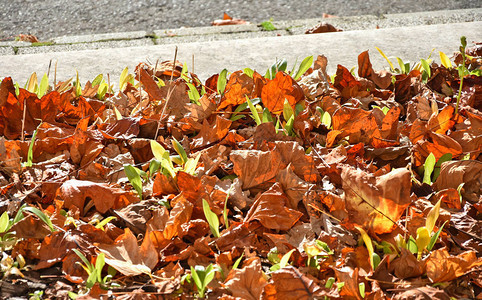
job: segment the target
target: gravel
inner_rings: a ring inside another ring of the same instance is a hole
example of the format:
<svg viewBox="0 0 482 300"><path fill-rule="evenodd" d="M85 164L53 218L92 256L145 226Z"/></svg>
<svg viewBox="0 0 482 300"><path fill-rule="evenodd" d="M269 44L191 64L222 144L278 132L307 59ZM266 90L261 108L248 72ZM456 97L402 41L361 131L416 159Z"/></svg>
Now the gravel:
<svg viewBox="0 0 482 300"><path fill-rule="evenodd" d="M18 34L34 34L42 41L65 35L75 35L143 30L148 31L171 28L205 26L209 26L213 20L222 18L224 11L234 17L244 19L253 23L258 23L272 18L276 21L312 18L319 18L324 13L340 16L367 15L381 15L385 14L440 10L482 8L482 0L357 0L342 0L326 1L302 0L298 1L288 0L263 0L228 1L218 0L213 1L205 0L141 0L137 1L127 0L3 0L0 6L0 40L11 40Z"/></svg>

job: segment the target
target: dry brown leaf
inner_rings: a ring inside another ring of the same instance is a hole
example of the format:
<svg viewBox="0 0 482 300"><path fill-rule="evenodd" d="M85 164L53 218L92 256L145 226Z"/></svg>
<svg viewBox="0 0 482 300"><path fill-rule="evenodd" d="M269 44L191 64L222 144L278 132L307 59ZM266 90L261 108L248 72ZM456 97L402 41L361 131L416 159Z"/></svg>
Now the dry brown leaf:
<svg viewBox="0 0 482 300"><path fill-rule="evenodd" d="M123 208L131 203L138 202L139 198L132 193L119 188L112 188L107 185L88 181L84 181L72 179L63 183L57 192L57 198L64 201L64 206L69 209L75 207L79 209L81 215L85 214L84 207L88 202L93 201L95 208L101 213L105 213L111 208L116 209Z"/></svg>
<svg viewBox="0 0 482 300"><path fill-rule="evenodd" d="M467 251L455 256L449 254L446 248L442 248L431 252L426 262L427 276L433 283L442 282L448 282L467 273L476 267L482 265L482 259L477 258L475 251Z"/></svg>
<svg viewBox="0 0 482 300"><path fill-rule="evenodd" d="M264 286L268 283L261 268L261 262L259 258L255 257L247 260L243 262L243 268L239 269L235 269L231 270L226 279L224 285L226 287L232 292L233 296L248 300L255 300L260 299Z"/></svg>
<svg viewBox="0 0 482 300"><path fill-rule="evenodd" d="M271 113L276 114L281 114L283 110L285 99L294 108L296 104L304 99L304 94L302 89L294 79L289 75L281 71L276 74L275 78L264 85L261 94L262 103Z"/></svg>
<svg viewBox="0 0 482 300"><path fill-rule="evenodd" d="M282 230L289 230L298 220L302 216L301 212L291 209L286 206L289 200L284 193L279 183L275 183L270 189L262 194L257 198L245 217L245 222L249 222L254 220L258 220L265 227L269 229Z"/></svg>
<svg viewBox="0 0 482 300"><path fill-rule="evenodd" d="M158 261L158 254L151 240L149 233L147 232L140 247L138 245L137 239L128 228L126 228L124 234L118 237L113 245L105 244L99 245L99 250L106 255L105 258L105 262L121 273L127 276L133 276L143 274L150 274L151 270L155 267Z"/></svg>
<svg viewBox="0 0 482 300"><path fill-rule="evenodd" d="M344 30L340 29L339 29L334 26L330 24L325 22L322 22L305 31L305 34L325 33L328 32L339 32Z"/></svg>
<svg viewBox="0 0 482 300"><path fill-rule="evenodd" d="M272 274L272 283L265 286L263 294L263 299L302 299L304 300L320 298L329 294L325 291L309 276L302 273L296 268L289 266L273 273Z"/></svg>
<svg viewBox="0 0 482 300"><path fill-rule="evenodd" d="M392 231L395 224L400 218L405 209L411 202L410 196L411 182L411 178L410 171L406 169L396 169L384 175L377 177L364 171L344 166L342 170L341 176L345 193L346 208L350 215L350 222L360 225L372 232L380 234Z"/></svg>

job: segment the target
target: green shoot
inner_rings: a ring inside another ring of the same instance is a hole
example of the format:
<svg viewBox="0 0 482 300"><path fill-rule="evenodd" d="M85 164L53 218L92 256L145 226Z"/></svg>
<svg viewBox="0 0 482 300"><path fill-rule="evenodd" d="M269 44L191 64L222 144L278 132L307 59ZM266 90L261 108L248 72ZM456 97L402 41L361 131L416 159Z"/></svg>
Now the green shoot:
<svg viewBox="0 0 482 300"><path fill-rule="evenodd" d="M452 68L452 65L450 60L446 54L440 51L439 52L440 59L442 64L445 68L450 69Z"/></svg>
<svg viewBox="0 0 482 300"><path fill-rule="evenodd" d="M35 130L32 136L29 147L27 155L27 162L23 165L30 168L33 164L33 149L35 142L38 129L42 124L42 121Z"/></svg>
<svg viewBox="0 0 482 300"><path fill-rule="evenodd" d="M240 264L242 259L244 256L244 251L241 256L237 259L233 265L233 269L237 269L239 265Z"/></svg>
<svg viewBox="0 0 482 300"><path fill-rule="evenodd" d="M460 50L462 57L462 65L458 67L458 72L460 80L459 90L458 92L456 105L455 114L457 116L458 112L460 101L463 84L464 77L466 72L465 59L466 61L465 49L467 44L465 35L464 37L463 35L461 38L461 43Z"/></svg>
<svg viewBox="0 0 482 300"><path fill-rule="evenodd" d="M210 208L208 203L204 198L202 201L204 214L209 225L211 231L214 236L214 237L218 238L220 236L219 229L219 221L218 217Z"/></svg>
<svg viewBox="0 0 482 300"><path fill-rule="evenodd" d="M34 207L27 206L23 208L22 207L22 211L29 212L35 215L48 226L51 231L52 232L56 231L55 230L53 225L50 219L45 213L38 209Z"/></svg>
<svg viewBox="0 0 482 300"><path fill-rule="evenodd" d="M382 50L377 47L375 47L382 56L388 63L392 72L396 70L395 69L392 63L385 54Z"/></svg>
<svg viewBox="0 0 482 300"><path fill-rule="evenodd" d="M313 56L308 56L302 61L296 73L293 78L294 80L298 80L311 66L313 62Z"/></svg>
<svg viewBox="0 0 482 300"><path fill-rule="evenodd" d="M196 104L200 105L199 98L200 100L200 95L198 91L194 85L192 83L186 82L186 84L188 87L189 88L188 95L191 101L192 102Z"/></svg>
<svg viewBox="0 0 482 300"><path fill-rule="evenodd" d="M253 78L254 72L255 71L250 68L246 68L244 69L243 70L244 74L248 75L251 78Z"/></svg>
<svg viewBox="0 0 482 300"><path fill-rule="evenodd" d="M127 86L127 84L130 82L132 84L134 80L134 76L133 75L128 73L128 67L126 67L122 72L119 79L119 89L121 92L124 91Z"/></svg>
<svg viewBox="0 0 482 300"><path fill-rule="evenodd" d="M225 91L225 89L227 82L227 69L223 69L219 74L219 75L217 83L217 91L219 95L223 95Z"/></svg>
<svg viewBox="0 0 482 300"><path fill-rule="evenodd" d="M248 96L246 96L247 102L252 114L251 116L255 121L257 125L263 124L262 123L257 110L251 101Z"/></svg>
<svg viewBox="0 0 482 300"><path fill-rule="evenodd" d="M77 249L72 249L77 256L81 259L83 263L76 262L81 265L87 273L88 277L85 283L86 289L90 289L97 283L99 283L101 287L105 287L109 285L110 281L113 276L111 274L107 275L102 279L102 270L105 264L105 253L99 253L96 259L95 265L90 262L89 261L82 252Z"/></svg>
<svg viewBox="0 0 482 300"><path fill-rule="evenodd" d="M283 113L283 117L285 120L289 120L293 115L294 113L293 109L291 105L288 101L287 99L284 100Z"/></svg>
<svg viewBox="0 0 482 300"><path fill-rule="evenodd" d="M280 260L279 263L273 265L270 269L271 272L274 272L280 269L284 268L288 265L289 259L291 256L291 254L297 249L292 249L284 255L283 256Z"/></svg>
<svg viewBox="0 0 482 300"><path fill-rule="evenodd" d="M436 161L435 157L433 153L430 153L428 157L426 159L424 165L424 170L423 183L425 183L429 185L432 183L431 178L432 172L433 172Z"/></svg>
<svg viewBox="0 0 482 300"><path fill-rule="evenodd" d="M441 167L442 163L448 161L452 160L452 155L451 153L447 153L443 155L439 158L439 159L435 165L432 176L432 182L435 182L439 176L440 175Z"/></svg>
<svg viewBox="0 0 482 300"><path fill-rule="evenodd" d="M40 98L45 95L47 91L49 86L49 82L47 74L44 73L44 74L41 80L37 93L38 98Z"/></svg>
<svg viewBox="0 0 482 300"><path fill-rule="evenodd" d="M74 88L75 95L76 97L80 97L82 94L81 84L80 84L78 71L76 69L76 75L75 90Z"/></svg>
<svg viewBox="0 0 482 300"><path fill-rule="evenodd" d="M359 284L359 292L362 298L365 298L365 284L366 283L362 282L360 283Z"/></svg>
<svg viewBox="0 0 482 300"><path fill-rule="evenodd" d="M363 240L366 246L369 253L370 261L371 267L372 265L373 270L375 270L380 262L380 258L377 253L374 252L374 248L372 242L370 238L364 229L358 226L355 226L360 232Z"/></svg>
<svg viewBox="0 0 482 300"><path fill-rule="evenodd" d="M95 227L96 228L100 229L104 231L104 226L108 224L109 222L117 219L117 218L113 216L110 216L106 218L99 222Z"/></svg>
<svg viewBox="0 0 482 300"><path fill-rule="evenodd" d="M141 174L141 170L131 165L125 164L124 166L124 170L127 177L130 182L138 194L138 195L141 201L142 199L142 185Z"/></svg>
<svg viewBox="0 0 482 300"><path fill-rule="evenodd" d="M178 139L173 138L172 143L174 149L180 156L181 160L181 164L185 164L187 162L188 158L186 153L184 149L181 144L176 140Z"/></svg>
<svg viewBox="0 0 482 300"><path fill-rule="evenodd" d="M430 66L428 61L424 59L421 59L421 66L423 67L424 71L422 74L422 80L425 84L431 76L431 71Z"/></svg>
<svg viewBox="0 0 482 300"><path fill-rule="evenodd" d="M214 269L212 264L211 264L205 268L202 266L198 266L200 265L193 267L191 265L191 276L198 290L198 294L200 298L204 298L207 286L214 278L215 274L215 269Z"/></svg>
<svg viewBox="0 0 482 300"><path fill-rule="evenodd" d="M271 80L275 78L276 74L280 71L281 71L285 72L287 68L287 60L285 59L278 59L267 71L264 77Z"/></svg>

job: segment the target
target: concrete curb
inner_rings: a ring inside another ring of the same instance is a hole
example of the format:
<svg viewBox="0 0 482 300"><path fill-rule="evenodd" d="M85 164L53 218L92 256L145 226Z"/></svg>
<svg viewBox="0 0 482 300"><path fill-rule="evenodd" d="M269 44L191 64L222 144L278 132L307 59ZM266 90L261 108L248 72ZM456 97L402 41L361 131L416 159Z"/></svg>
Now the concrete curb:
<svg viewBox="0 0 482 300"><path fill-rule="evenodd" d="M379 16L370 15L322 19L324 18L273 22L277 30L271 31L266 31L258 25L254 24L222 26L199 27L158 30L152 32L142 31L70 36L62 36L43 43L14 42L16 41L0 42L0 56L17 54L21 55L25 54L103 49L142 46L174 44L209 41L241 39L261 37L271 37L303 34L306 30L322 22L326 22L346 31L365 30L425 25L454 23L471 22L482 20L482 8L477 9L469 9L396 14L390 14Z"/></svg>
<svg viewBox="0 0 482 300"><path fill-rule="evenodd" d="M379 47L389 56L397 56L406 61L417 62L422 58L426 58L433 49L450 55L459 48L461 35L465 35L469 44L482 40L482 21L475 22L414 26L408 27L350 31L320 34L269 37L177 44L178 50L177 59L187 63L191 72L193 68L191 63L194 56L194 71L203 80L225 68L232 72L247 67L255 69L262 73L278 58L286 58L290 69L295 61L300 62L305 56L323 54L328 57L328 73L333 74L338 63L349 68L357 65L357 57L362 51L370 50L372 64L377 71L387 66L386 61L377 53L375 46ZM173 60L176 44L148 46L107 49L101 51L93 50L0 56L0 76L11 76L14 80L23 84L33 72L40 74L47 72L50 62L57 62L57 80L65 80L75 75L75 70L79 71L81 83L91 80L100 73L109 74L112 83L118 82L118 77L126 65L131 71L140 62L147 61L153 64L158 60ZM436 51L431 57L438 61L438 55ZM53 66L49 75L53 79Z"/></svg>

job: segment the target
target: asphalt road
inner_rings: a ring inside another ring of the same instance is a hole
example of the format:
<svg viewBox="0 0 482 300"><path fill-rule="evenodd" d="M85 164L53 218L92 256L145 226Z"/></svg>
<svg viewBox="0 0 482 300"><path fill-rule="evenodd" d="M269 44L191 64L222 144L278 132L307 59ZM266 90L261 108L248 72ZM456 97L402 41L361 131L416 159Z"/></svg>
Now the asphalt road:
<svg viewBox="0 0 482 300"><path fill-rule="evenodd" d="M276 20L289 20L311 18L319 18L324 13L340 16L363 15L370 14L379 15L389 13L401 13L422 11L456 9L478 8L482 7L482 0L336 0L326 1L304 0L246 0L242 1L210 0L63 0L0 0L0 40L10 40L19 34L35 34L41 41L64 35L80 35L85 34L144 30L149 31L159 29L185 27L208 26L213 20L222 18L224 11L233 17L245 19L253 23L258 23L272 18Z"/></svg>

